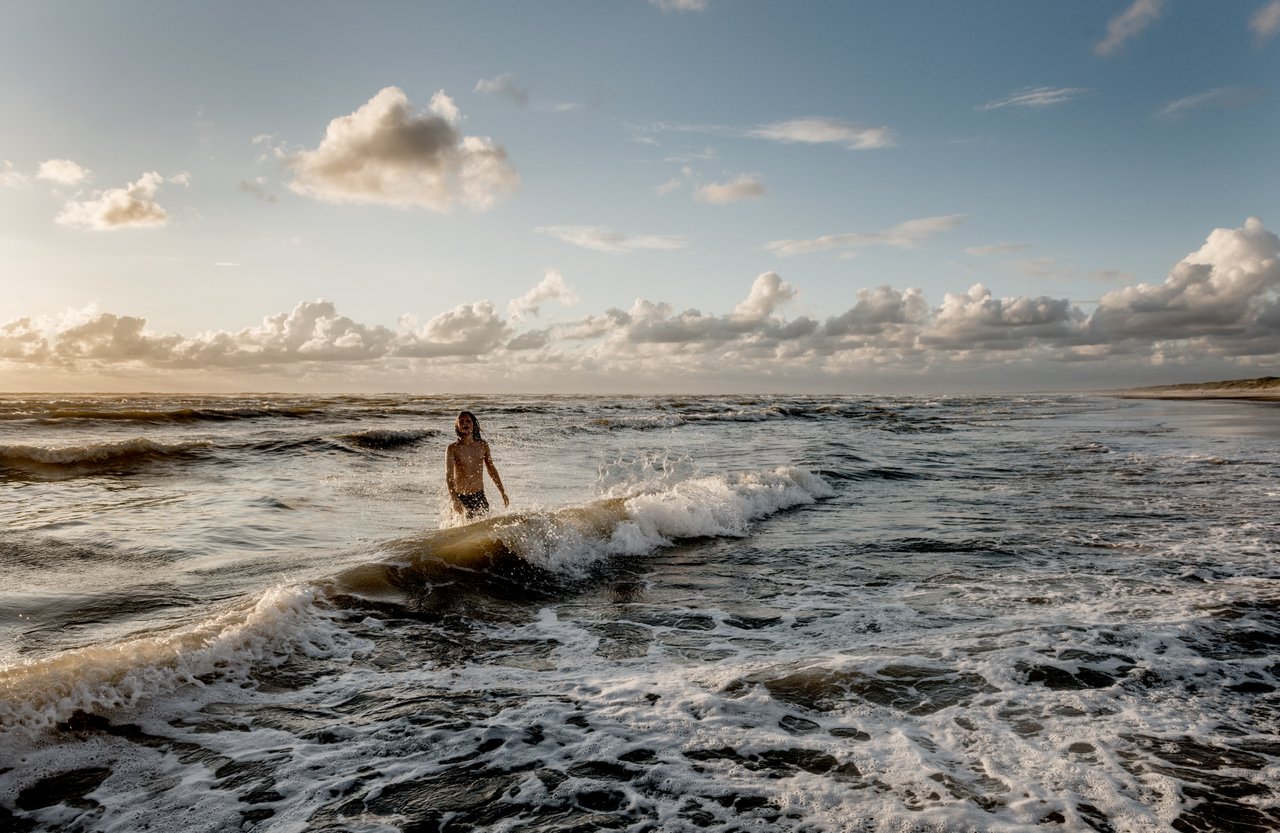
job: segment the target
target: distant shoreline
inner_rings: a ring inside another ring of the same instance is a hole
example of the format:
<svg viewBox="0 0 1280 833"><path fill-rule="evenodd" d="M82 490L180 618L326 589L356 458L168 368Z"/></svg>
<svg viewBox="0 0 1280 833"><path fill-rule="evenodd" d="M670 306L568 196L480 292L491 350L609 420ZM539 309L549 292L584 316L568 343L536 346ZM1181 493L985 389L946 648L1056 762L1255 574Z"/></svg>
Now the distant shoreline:
<svg viewBox="0 0 1280 833"><path fill-rule="evenodd" d="M1222 399L1264 401L1280 401L1280 377L1269 376L1261 378L1144 387L1107 391L1109 395L1121 398L1142 399Z"/></svg>

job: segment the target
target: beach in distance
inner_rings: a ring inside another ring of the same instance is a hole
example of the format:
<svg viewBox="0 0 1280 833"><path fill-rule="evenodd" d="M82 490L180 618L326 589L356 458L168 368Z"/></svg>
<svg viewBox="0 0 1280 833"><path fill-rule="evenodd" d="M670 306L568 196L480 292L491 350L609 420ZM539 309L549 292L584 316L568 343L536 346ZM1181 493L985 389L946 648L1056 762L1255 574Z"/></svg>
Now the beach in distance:
<svg viewBox="0 0 1280 833"><path fill-rule="evenodd" d="M1115 395L1128 398L1183 399L1231 399L1273 401L1280 400L1280 377L1267 376L1255 378L1141 387L1116 391Z"/></svg>
<svg viewBox="0 0 1280 833"><path fill-rule="evenodd" d="M0 395L0 804L0 829L18 831L759 831L1263 831L1280 829L1280 519L1280 415L1274 402L1135 398L1091 395L818 396ZM445 452L460 409L476 413L512 504L469 524L453 517L445 485Z"/></svg>

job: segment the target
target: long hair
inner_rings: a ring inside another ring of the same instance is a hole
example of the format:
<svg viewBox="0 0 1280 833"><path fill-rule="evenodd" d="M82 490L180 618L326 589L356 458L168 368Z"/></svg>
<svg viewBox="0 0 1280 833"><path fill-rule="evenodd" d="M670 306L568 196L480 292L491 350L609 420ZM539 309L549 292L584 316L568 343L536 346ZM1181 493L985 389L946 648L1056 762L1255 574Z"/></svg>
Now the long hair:
<svg viewBox="0 0 1280 833"><path fill-rule="evenodd" d="M460 439L464 437L460 423L463 416L470 417L472 425L472 439L478 441L482 441L480 425L478 420L472 412L464 410L460 412L458 416L455 420L455 432Z"/></svg>

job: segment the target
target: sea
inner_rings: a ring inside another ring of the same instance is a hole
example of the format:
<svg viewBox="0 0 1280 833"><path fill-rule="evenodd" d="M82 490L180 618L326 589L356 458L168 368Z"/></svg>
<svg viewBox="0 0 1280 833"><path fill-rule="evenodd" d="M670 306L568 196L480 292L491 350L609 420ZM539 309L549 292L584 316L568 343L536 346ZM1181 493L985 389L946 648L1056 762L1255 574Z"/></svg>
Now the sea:
<svg viewBox="0 0 1280 833"><path fill-rule="evenodd" d="M1280 831L1280 403L1152 400L1091 395L905 396L617 396L7 395L0 409L0 831L406 831L713 831L1178 831ZM476 413L512 504L470 524L452 517L444 486L445 452L459 410Z"/></svg>

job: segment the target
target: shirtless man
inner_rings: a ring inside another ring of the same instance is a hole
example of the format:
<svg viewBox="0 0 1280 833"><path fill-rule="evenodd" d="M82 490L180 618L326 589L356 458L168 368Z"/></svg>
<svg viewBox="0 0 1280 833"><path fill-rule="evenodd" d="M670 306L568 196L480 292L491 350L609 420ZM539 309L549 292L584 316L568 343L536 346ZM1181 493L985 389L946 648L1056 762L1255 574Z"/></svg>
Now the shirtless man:
<svg viewBox="0 0 1280 833"><path fill-rule="evenodd" d="M455 432L459 439L448 446L446 454L446 482L454 511L469 520L487 515L490 509L484 490L483 471L487 470L491 479L502 496L504 508L509 507L509 500L491 456L488 443L482 439L478 421L472 412L462 410L455 422Z"/></svg>

